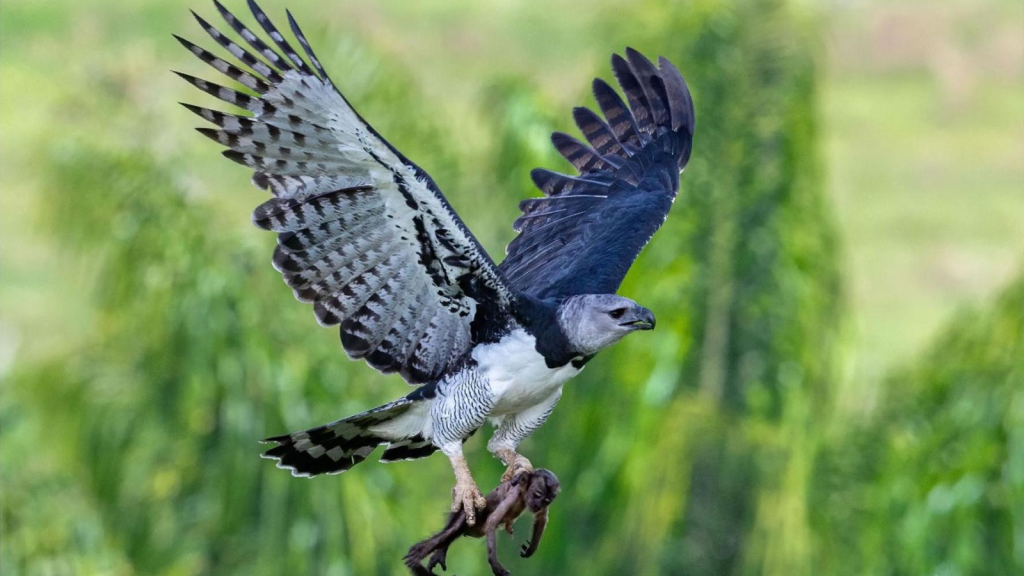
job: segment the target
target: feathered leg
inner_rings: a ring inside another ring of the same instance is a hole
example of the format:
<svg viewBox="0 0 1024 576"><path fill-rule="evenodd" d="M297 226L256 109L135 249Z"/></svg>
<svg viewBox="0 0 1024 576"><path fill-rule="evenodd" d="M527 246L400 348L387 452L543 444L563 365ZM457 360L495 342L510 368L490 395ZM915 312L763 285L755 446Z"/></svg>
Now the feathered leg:
<svg viewBox="0 0 1024 576"><path fill-rule="evenodd" d="M548 398L535 406L518 413L506 415L488 443L488 450L505 464L507 468L502 477L502 481L508 481L520 472L531 472L535 469L530 461L516 451L518 444L546 421L556 405L561 393L560 389Z"/></svg>
<svg viewBox="0 0 1024 576"><path fill-rule="evenodd" d="M473 479L462 450L463 442L485 423L492 406L487 392L480 387L487 384L471 373L460 373L441 383L438 387L438 393L431 408L432 430L432 441L450 460L456 480L453 492L452 512L465 511L467 525L475 526L477 510L486 506L486 500Z"/></svg>

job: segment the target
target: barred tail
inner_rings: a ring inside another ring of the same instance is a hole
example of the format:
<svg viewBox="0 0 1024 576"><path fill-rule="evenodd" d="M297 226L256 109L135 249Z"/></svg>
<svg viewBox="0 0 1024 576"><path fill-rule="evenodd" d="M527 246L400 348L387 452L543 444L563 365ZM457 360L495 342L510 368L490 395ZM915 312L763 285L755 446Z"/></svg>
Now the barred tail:
<svg viewBox="0 0 1024 576"><path fill-rule="evenodd" d="M265 439L264 443L278 443L261 455L265 458L277 460L277 467L291 470L294 476L310 477L322 474L338 474L346 471L365 459L381 444L389 444L381 458L381 462L421 458L431 454L437 449L425 435L429 419L430 400L417 400L403 398L362 413L328 424L307 430Z"/></svg>

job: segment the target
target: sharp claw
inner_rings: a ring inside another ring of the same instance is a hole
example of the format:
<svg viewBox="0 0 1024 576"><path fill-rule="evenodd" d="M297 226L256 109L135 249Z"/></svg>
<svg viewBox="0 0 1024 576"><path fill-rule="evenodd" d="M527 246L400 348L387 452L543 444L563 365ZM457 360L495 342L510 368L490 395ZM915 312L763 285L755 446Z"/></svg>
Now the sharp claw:
<svg viewBox="0 0 1024 576"><path fill-rule="evenodd" d="M481 509L486 507L486 500L475 485L462 486L457 485L453 491L453 497L452 512L456 513L461 510L466 514L466 523L471 526L475 525L477 509Z"/></svg>
<svg viewBox="0 0 1024 576"><path fill-rule="evenodd" d="M509 463L502 477L502 483L513 479L517 475L521 473L531 473L534 469L531 462L526 458L518 454L516 454Z"/></svg>

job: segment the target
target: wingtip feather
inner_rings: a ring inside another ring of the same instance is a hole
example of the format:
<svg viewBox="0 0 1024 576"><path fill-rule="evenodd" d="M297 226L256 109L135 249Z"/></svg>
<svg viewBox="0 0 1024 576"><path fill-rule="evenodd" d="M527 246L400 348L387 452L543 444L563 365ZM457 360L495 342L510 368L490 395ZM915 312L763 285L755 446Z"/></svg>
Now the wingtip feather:
<svg viewBox="0 0 1024 576"><path fill-rule="evenodd" d="M215 129L207 127L198 127L194 129L204 136L216 142L220 143L219 131Z"/></svg>
<svg viewBox="0 0 1024 576"><path fill-rule="evenodd" d="M692 96L684 77L675 65L663 56L659 56L658 63L660 72L670 99L673 124L673 129L686 128L692 135L694 131L695 116Z"/></svg>
<svg viewBox="0 0 1024 576"><path fill-rule="evenodd" d="M230 149L222 152L223 156L235 162L244 166L248 166L246 159L247 154Z"/></svg>

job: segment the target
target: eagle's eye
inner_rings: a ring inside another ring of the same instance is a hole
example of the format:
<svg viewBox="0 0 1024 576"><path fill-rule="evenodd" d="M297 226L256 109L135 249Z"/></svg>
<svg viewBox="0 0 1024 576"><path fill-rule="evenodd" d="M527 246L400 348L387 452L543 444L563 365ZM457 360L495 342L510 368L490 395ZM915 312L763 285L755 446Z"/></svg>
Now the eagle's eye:
<svg viewBox="0 0 1024 576"><path fill-rule="evenodd" d="M624 315L627 310L626 308L620 308L612 310L608 314L614 319L619 319Z"/></svg>

